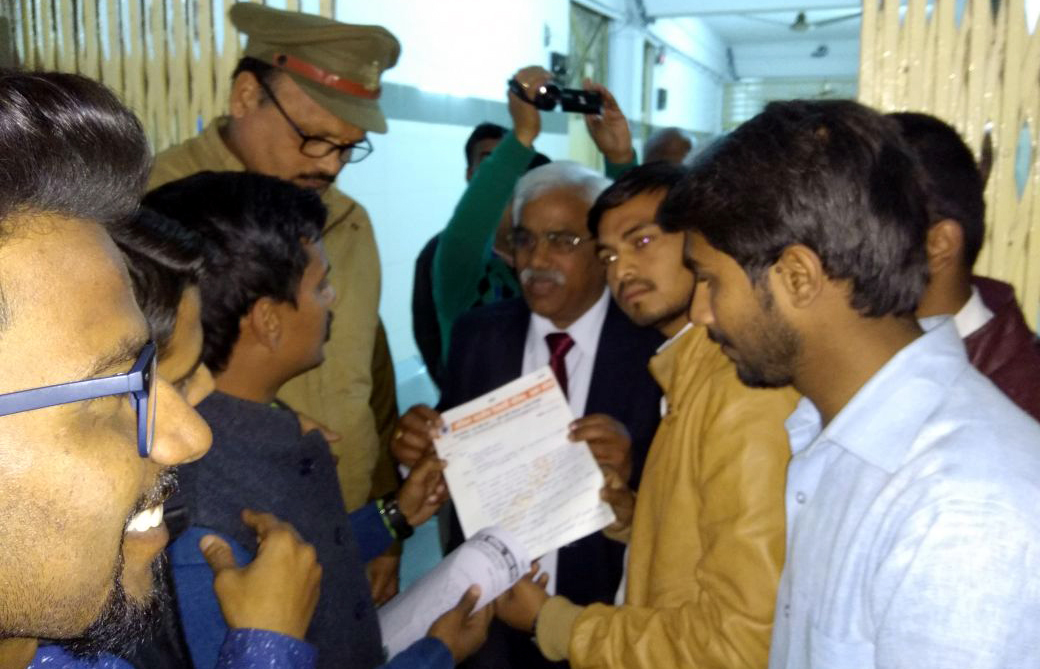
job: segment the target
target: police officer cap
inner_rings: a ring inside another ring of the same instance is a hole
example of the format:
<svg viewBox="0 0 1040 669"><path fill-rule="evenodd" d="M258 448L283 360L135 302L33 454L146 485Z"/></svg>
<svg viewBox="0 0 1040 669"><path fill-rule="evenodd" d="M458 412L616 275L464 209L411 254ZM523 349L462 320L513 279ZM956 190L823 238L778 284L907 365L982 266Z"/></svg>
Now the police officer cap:
<svg viewBox="0 0 1040 669"><path fill-rule="evenodd" d="M233 25L249 37L244 55L255 58L278 68L287 74L309 95L324 108L345 121L370 132L383 133L387 130L386 120L378 102L381 92L380 78L383 71L396 65L400 52L400 44L393 34L379 26L345 24L324 17L297 12L280 10L249 2L239 2L231 7L229 16Z"/></svg>

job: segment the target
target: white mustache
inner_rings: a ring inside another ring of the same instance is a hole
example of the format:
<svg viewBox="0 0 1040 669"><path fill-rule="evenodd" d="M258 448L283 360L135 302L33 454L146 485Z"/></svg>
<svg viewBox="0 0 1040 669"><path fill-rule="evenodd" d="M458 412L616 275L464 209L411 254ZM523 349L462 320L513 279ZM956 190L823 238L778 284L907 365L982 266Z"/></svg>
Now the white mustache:
<svg viewBox="0 0 1040 669"><path fill-rule="evenodd" d="M526 268L521 271L519 276L521 283L526 284L538 280L546 280L554 282L558 286L565 286L566 282L566 278L564 274L558 270L545 270L530 268Z"/></svg>

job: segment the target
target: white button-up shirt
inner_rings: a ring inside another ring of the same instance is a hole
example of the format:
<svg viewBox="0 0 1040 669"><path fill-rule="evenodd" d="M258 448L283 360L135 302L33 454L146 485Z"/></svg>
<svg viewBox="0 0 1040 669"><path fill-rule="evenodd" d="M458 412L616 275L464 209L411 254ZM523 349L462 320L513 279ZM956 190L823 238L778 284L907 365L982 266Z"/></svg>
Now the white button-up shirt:
<svg viewBox="0 0 1040 669"><path fill-rule="evenodd" d="M787 481L787 559L779 590L769 665L771 669L890 667L912 669L1040 667L1040 427L970 365L951 319L947 320L903 349L865 384L824 430L813 403L804 399L787 422L793 454Z"/></svg>

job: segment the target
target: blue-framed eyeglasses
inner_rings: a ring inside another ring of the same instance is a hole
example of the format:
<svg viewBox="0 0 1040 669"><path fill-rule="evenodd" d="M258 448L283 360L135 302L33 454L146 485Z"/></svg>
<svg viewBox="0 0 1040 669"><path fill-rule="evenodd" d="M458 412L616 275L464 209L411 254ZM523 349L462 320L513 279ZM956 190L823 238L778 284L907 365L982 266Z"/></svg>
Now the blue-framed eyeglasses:
<svg viewBox="0 0 1040 669"><path fill-rule="evenodd" d="M143 348L132 368L129 372L101 378L83 380L32 389L28 389L0 395L0 416L7 415L114 395L128 394L134 406L137 417L137 437L138 451L141 457L149 457L154 437L155 418L156 346L150 341Z"/></svg>

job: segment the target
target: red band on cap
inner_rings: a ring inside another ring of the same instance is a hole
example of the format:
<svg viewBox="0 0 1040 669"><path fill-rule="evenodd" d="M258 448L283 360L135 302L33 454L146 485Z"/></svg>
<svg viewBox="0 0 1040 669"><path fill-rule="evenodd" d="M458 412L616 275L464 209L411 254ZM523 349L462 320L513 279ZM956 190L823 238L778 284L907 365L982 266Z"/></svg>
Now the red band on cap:
<svg viewBox="0 0 1040 669"><path fill-rule="evenodd" d="M369 89L359 83L343 78L338 75L328 72L314 65L287 54L276 54L274 58L275 64L283 69L323 85L353 96L374 100L379 98L381 94L381 88Z"/></svg>

